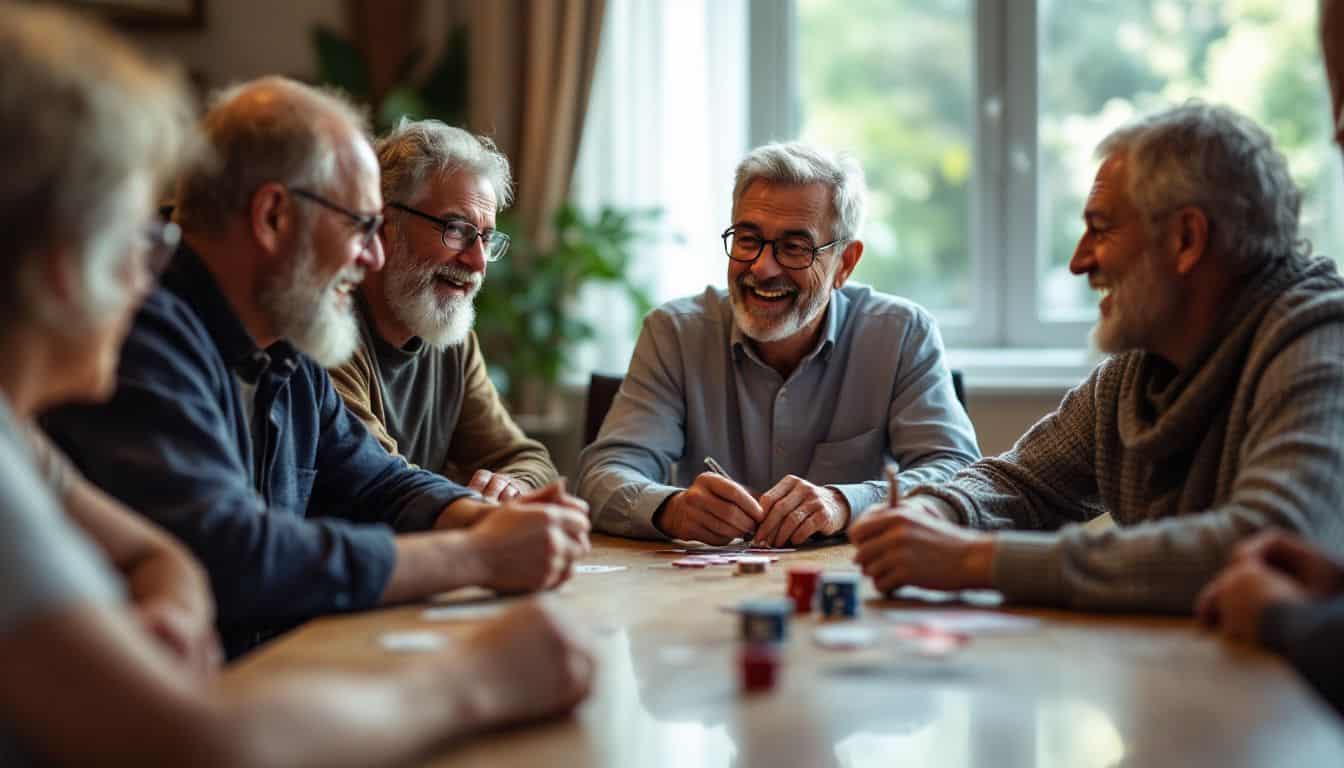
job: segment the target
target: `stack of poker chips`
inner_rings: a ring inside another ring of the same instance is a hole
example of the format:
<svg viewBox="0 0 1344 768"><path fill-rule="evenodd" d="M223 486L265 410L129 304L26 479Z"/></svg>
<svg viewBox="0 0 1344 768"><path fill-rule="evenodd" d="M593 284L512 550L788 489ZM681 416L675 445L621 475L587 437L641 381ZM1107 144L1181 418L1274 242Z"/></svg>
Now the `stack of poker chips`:
<svg viewBox="0 0 1344 768"><path fill-rule="evenodd" d="M747 692L766 691L774 687L778 674L780 659L780 647L787 637L789 617L793 608L793 602L780 598L766 598L743 601L738 607L741 620L742 647L739 652L739 665L742 689Z"/></svg>
<svg viewBox="0 0 1344 768"><path fill-rule="evenodd" d="M794 604L795 614L807 614L811 612L815 600L821 569L814 566L795 566L788 569L787 573L788 581L787 594Z"/></svg>
<svg viewBox="0 0 1344 768"><path fill-rule="evenodd" d="M736 574L743 575L763 574L767 572L771 558L759 556L751 556L742 556L736 559Z"/></svg>
<svg viewBox="0 0 1344 768"><path fill-rule="evenodd" d="M857 618L860 605L858 598L861 576L856 572L832 572L821 575L821 595L820 599L822 616L828 619L836 619Z"/></svg>

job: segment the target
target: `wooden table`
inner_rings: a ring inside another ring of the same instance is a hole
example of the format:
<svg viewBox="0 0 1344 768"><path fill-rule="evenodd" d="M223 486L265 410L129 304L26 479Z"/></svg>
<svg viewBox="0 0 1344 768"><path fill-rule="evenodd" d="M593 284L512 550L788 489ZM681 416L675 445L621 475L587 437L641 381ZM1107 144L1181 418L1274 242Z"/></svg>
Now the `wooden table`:
<svg viewBox="0 0 1344 768"><path fill-rule="evenodd" d="M852 546L836 546L786 554L765 576L733 576L731 566L694 571L671 568L672 556L652 553L663 545L594 536L594 550L585 563L627 566L626 571L577 575L552 598L593 631L600 661L594 694L573 719L483 736L450 749L435 765L456 766L1045 766L1344 765L1344 732L1329 710L1277 658L1217 640L1184 619L1011 610L1042 620L1028 633L977 636L967 648L944 660L921 659L904 648L879 615L884 608L941 608L880 600L867 582L863 623L885 628L881 647L857 652L824 651L812 641L816 617L793 618L779 685L772 693L744 696L736 688L737 617L720 608L751 596L783 596L787 564L805 562L851 570ZM466 627L465 623L425 623L422 605L314 621L250 656L227 672L239 678L296 666L329 665L361 670L403 663L407 657L382 650L377 637L388 630Z"/></svg>

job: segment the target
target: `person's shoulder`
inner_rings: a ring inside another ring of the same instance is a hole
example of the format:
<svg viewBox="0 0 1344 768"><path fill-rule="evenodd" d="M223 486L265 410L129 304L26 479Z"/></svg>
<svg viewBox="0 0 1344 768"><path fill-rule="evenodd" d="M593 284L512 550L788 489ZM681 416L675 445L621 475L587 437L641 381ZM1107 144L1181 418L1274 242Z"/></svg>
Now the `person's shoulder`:
<svg viewBox="0 0 1344 768"><path fill-rule="evenodd" d="M908 329L918 333L927 333L936 326L936 321L929 311L912 300L877 290L867 285L850 281L837 292L846 305L847 320L859 331L870 329L886 332L902 332Z"/></svg>
<svg viewBox="0 0 1344 768"><path fill-rule="evenodd" d="M731 303L725 290L707 286L705 290L698 294L671 300L651 310L645 318L646 326L670 332L679 337L685 334L698 334L710 329L724 328L731 320Z"/></svg>

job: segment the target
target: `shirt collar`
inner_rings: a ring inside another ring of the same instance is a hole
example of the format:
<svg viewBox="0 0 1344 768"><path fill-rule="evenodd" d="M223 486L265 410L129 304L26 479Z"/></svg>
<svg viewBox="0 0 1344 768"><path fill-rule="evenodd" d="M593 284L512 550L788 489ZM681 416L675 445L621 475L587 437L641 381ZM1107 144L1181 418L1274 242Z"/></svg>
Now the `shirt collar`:
<svg viewBox="0 0 1344 768"><path fill-rule="evenodd" d="M162 288L173 292L191 305L201 319L224 360L236 374L249 383L255 384L266 371L271 370L287 377L297 369L300 359L298 350L286 341L279 341L263 350L254 341L199 255L184 242L175 255L171 265L160 280Z"/></svg>
<svg viewBox="0 0 1344 768"><path fill-rule="evenodd" d="M822 332L816 344L800 361L800 366L817 357L823 361L828 360L839 340L844 323L849 311L849 299L841 290L837 289L832 291L822 324ZM744 354L759 364L765 365L759 358L750 340L742 331L736 322L736 314L730 311L730 347L735 360L741 360Z"/></svg>

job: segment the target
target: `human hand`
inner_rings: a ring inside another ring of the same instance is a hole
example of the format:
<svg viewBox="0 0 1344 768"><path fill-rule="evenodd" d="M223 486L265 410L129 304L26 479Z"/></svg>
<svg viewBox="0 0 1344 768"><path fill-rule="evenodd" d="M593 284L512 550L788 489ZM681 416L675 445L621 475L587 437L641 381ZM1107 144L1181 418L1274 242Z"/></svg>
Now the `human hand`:
<svg viewBox="0 0 1344 768"><path fill-rule="evenodd" d="M670 497L657 523L658 528L672 538L704 542L713 545L723 545L739 537L750 538L764 518L760 505L741 485L726 477L706 471L697 476L689 488Z"/></svg>
<svg viewBox="0 0 1344 768"><path fill-rule="evenodd" d="M814 534L831 535L843 530L849 519L849 505L844 496L834 489L815 485L795 475L788 475L762 496L760 502L764 518L754 539L773 547L783 547L789 544L801 544Z"/></svg>
<svg viewBox="0 0 1344 768"><path fill-rule="evenodd" d="M467 531L470 550L480 561L483 571L482 585L500 592L521 592L554 588L569 578L575 559L590 551L588 508L585 502L566 493L562 480L504 503Z"/></svg>
<svg viewBox="0 0 1344 768"><path fill-rule="evenodd" d="M517 479L506 474L493 472L487 469L479 469L474 473L468 486L472 490L479 492L484 499L491 501L507 501L528 492L528 488Z"/></svg>
<svg viewBox="0 0 1344 768"><path fill-rule="evenodd" d="M1206 626L1237 640L1253 642L1258 639L1262 615L1271 604L1283 602L1300 602L1310 599L1308 591L1286 574L1276 570L1261 560L1252 556L1234 562L1205 587L1196 600L1195 611L1197 619Z"/></svg>
<svg viewBox="0 0 1344 768"><path fill-rule="evenodd" d="M857 547L855 561L883 594L906 585L948 590L990 587L994 546L993 536L959 526L925 511L920 504L908 500L891 507L884 503L869 508L860 520L849 528L849 538Z"/></svg>
<svg viewBox="0 0 1344 768"><path fill-rule="evenodd" d="M541 601L531 601L512 610L474 631L464 642L471 677L470 684L462 687L470 692L471 709L470 718L482 726L495 726L526 721L569 712L590 692L595 664L588 641L572 623Z"/></svg>
<svg viewBox="0 0 1344 768"><path fill-rule="evenodd" d="M1309 544L1298 536L1281 531L1266 531L1247 540L1237 547L1230 561L1231 564L1254 560L1285 574L1313 598L1322 598L1332 596L1344 589L1344 564Z"/></svg>
<svg viewBox="0 0 1344 768"><path fill-rule="evenodd" d="M201 679L212 677L222 663L223 653L210 616L200 616L169 599L151 599L135 604L134 615L146 632L184 666L189 673Z"/></svg>

